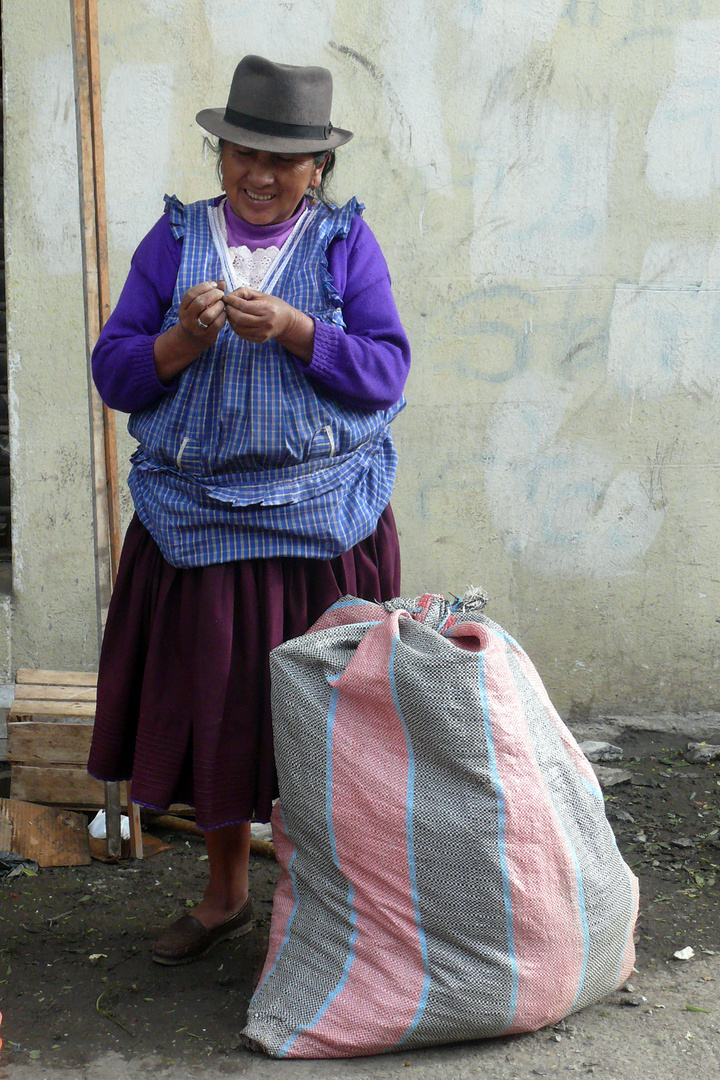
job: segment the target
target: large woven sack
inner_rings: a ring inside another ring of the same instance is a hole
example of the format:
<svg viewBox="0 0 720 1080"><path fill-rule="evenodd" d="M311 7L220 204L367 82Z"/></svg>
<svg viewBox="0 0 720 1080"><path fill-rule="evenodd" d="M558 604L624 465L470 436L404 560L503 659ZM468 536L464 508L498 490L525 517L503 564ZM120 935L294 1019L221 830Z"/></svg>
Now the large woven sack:
<svg viewBox="0 0 720 1080"><path fill-rule="evenodd" d="M271 653L272 697L280 797L272 822L275 847L282 874L275 894L268 955L243 1033L247 1044L278 1057L343 1057L535 1030L602 998L627 979L634 962L633 929L637 912L637 882L618 852L594 772L552 705L531 660L506 632L477 611L449 607L441 597L426 596L379 606L349 597L337 603L302 637L283 644Z"/></svg>

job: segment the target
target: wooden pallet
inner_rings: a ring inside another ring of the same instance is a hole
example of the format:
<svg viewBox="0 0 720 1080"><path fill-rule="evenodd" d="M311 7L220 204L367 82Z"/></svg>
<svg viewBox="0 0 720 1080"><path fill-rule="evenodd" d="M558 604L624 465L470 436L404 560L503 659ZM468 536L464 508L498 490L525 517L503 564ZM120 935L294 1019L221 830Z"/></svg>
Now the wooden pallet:
<svg viewBox="0 0 720 1080"><path fill-rule="evenodd" d="M86 770L96 705L97 674L90 672L62 672L40 669L21 669L17 671L14 701L8 713L8 758L11 768L10 798L30 802L89 810L102 809L106 804L106 784L89 776ZM133 854L142 858L138 808L130 804L131 833L137 833L133 840ZM128 807L127 786L122 784L120 799L123 809Z"/></svg>
<svg viewBox="0 0 720 1080"><path fill-rule="evenodd" d="M96 809L104 807L104 785L87 774L86 767L90 745L95 708L97 675L93 673L22 669L17 672L14 701L8 713L8 760L11 765L11 798L52 805L61 805L86 809Z"/></svg>

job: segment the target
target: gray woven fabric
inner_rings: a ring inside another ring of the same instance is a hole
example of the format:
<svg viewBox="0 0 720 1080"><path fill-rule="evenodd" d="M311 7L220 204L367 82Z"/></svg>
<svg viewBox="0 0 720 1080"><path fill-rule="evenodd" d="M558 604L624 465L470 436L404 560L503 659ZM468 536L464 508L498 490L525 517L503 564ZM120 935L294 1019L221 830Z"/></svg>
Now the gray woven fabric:
<svg viewBox="0 0 720 1080"><path fill-rule="evenodd" d="M454 603L430 596L378 606L349 597L333 607L307 634L276 649L271 656L273 713L282 810L277 810L272 824L282 874L275 900L269 952L261 981L251 1002L244 1034L249 1043L279 1057L353 1056L536 1029L601 998L628 976L634 962L632 932L637 910L637 884L618 852L593 770L553 708L531 662L513 639L480 612L481 596Z"/></svg>

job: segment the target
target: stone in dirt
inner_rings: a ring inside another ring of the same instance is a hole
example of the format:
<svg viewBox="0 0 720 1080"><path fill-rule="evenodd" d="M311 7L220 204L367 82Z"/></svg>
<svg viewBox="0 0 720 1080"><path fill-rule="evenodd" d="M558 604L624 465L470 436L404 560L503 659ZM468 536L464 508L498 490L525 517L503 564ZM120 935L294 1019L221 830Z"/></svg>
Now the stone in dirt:
<svg viewBox="0 0 720 1080"><path fill-rule="evenodd" d="M623 760L623 752L622 748L608 742L591 740L582 742L579 745L582 751L591 763L600 763Z"/></svg>
<svg viewBox="0 0 720 1080"><path fill-rule="evenodd" d="M696 743L690 742L684 757L690 762L698 764L705 764L720 760L720 745L714 745L703 743Z"/></svg>
<svg viewBox="0 0 720 1080"><path fill-rule="evenodd" d="M625 993L625 994L615 996L610 999L616 1005L624 1007L631 1007L635 1008L647 1004L648 999L645 995L636 993L632 994Z"/></svg>
<svg viewBox="0 0 720 1080"><path fill-rule="evenodd" d="M605 767L597 765L593 765L593 769L600 785L603 789L630 782L632 779L632 774L625 770Z"/></svg>

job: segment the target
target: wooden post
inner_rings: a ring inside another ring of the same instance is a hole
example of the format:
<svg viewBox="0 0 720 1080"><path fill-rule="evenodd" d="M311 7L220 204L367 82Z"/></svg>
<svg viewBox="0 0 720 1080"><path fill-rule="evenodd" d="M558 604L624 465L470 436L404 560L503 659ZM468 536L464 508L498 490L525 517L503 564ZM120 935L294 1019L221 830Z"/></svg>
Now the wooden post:
<svg viewBox="0 0 720 1080"><path fill-rule="evenodd" d="M71 0L78 140L86 328L86 353L91 420L94 503L96 584L98 603L98 637L100 643L112 587L116 576L121 544L114 414L102 402L94 386L90 370L91 352L110 311L104 160L101 107L97 13L97 0ZM121 851L120 824L120 792L118 784L106 784L107 855L119 858ZM132 832L136 856L142 857L138 807L129 805L129 814L136 814Z"/></svg>
<svg viewBox="0 0 720 1080"><path fill-rule="evenodd" d="M97 9L97 0L86 0L87 24L87 50L89 77L92 160L92 174L94 191L95 233L97 252L98 301L99 315L98 334L109 317L111 308L110 300L104 158ZM105 467L106 496L108 520L111 586L115 583L122 541L120 523L115 413L102 404L103 455ZM92 342L93 347L97 339L97 334Z"/></svg>
<svg viewBox="0 0 720 1080"><path fill-rule="evenodd" d="M112 568L110 517L106 440L105 410L92 381L89 370L90 356L109 306L108 298L101 295L106 277L107 259L104 189L104 180L97 184L95 139L101 140L101 129L95 127L90 62L90 26L96 13L93 0L71 0L77 123L85 308L86 346L91 422L97 595L98 599L98 635L100 640L113 583Z"/></svg>

